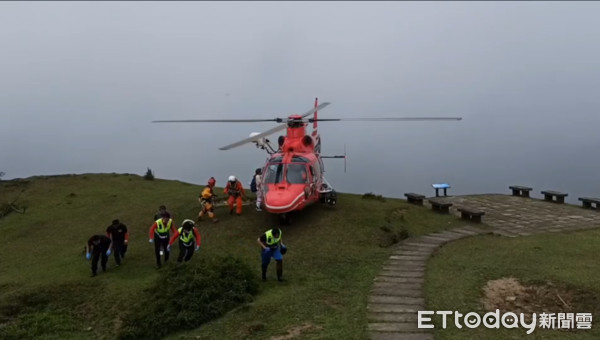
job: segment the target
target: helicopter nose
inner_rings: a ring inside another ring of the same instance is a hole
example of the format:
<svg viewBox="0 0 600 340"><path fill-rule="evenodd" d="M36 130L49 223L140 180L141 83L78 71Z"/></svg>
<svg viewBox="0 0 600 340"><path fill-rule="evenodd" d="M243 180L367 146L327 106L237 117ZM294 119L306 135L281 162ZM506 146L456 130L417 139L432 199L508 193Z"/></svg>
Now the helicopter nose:
<svg viewBox="0 0 600 340"><path fill-rule="evenodd" d="M274 212L283 213L294 210L304 202L305 197L303 187L302 185L290 185L283 188L277 187L270 189L265 195L265 204L266 208Z"/></svg>

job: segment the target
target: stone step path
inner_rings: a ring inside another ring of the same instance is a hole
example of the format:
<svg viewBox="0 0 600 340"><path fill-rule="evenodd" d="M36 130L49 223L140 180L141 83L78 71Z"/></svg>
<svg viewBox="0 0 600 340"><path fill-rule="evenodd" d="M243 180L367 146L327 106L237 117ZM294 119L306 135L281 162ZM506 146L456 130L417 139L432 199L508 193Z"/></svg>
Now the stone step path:
<svg viewBox="0 0 600 340"><path fill-rule="evenodd" d="M451 213L460 216L456 208L461 207L479 208L486 212L484 221L488 227L469 226L407 239L398 244L374 281L367 306L368 328L371 338L375 340L434 340L433 334L427 329L417 329L417 311L426 309L423 291L426 264L429 257L437 248L448 242L467 237L485 234L491 234L507 237L527 236L540 233L573 231L600 227L600 211L590 210L566 204L557 204L535 199L503 195L471 195L442 198L453 203Z"/></svg>
<svg viewBox="0 0 600 340"><path fill-rule="evenodd" d="M406 239L398 245L381 271L374 281L367 307L369 324L368 325L372 339L378 340L397 339L405 339L424 340L433 339L433 335L417 328L417 310L425 310L425 303L423 293L423 287L426 264L427 260L436 248L445 243L458 239L491 232L487 230L469 226L452 230L430 234L425 236Z"/></svg>

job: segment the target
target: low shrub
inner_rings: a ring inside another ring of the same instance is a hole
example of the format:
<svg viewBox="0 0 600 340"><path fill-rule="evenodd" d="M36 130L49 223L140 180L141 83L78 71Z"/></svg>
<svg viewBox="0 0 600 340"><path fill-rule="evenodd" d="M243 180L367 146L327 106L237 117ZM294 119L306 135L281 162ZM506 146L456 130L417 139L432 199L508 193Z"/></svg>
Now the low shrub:
<svg viewBox="0 0 600 340"><path fill-rule="evenodd" d="M363 194L362 198L365 199L370 199L377 200L383 202L385 201L385 198L381 195L376 195L370 192L368 193Z"/></svg>
<svg viewBox="0 0 600 340"><path fill-rule="evenodd" d="M155 177L151 169L149 168L147 168L147 171L143 178L146 180L154 180Z"/></svg>
<svg viewBox="0 0 600 340"><path fill-rule="evenodd" d="M156 282L152 287L142 293L141 303L136 306L124 318L118 334L118 339L154 339L161 338L172 332L197 328L202 324L219 317L239 305L251 302L258 289L258 280L250 267L239 259L230 257L221 257L207 258L203 257L190 262L165 268Z"/></svg>

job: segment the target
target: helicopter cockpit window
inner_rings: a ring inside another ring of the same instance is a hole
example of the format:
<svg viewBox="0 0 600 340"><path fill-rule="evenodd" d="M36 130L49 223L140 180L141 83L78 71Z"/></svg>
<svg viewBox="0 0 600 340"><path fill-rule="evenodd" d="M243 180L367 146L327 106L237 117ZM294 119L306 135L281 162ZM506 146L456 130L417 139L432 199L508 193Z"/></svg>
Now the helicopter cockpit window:
<svg viewBox="0 0 600 340"><path fill-rule="evenodd" d="M272 158L268 161L271 163L280 163L282 161L282 157L281 156L277 156Z"/></svg>
<svg viewBox="0 0 600 340"><path fill-rule="evenodd" d="M265 173L264 183L281 183L283 180L283 164L279 163L275 163L277 164L270 164L267 166L267 170L266 175Z"/></svg>
<svg viewBox="0 0 600 340"><path fill-rule="evenodd" d="M291 184L303 184L307 182L307 172L305 164L296 164L292 163L287 165L286 181Z"/></svg>
<svg viewBox="0 0 600 340"><path fill-rule="evenodd" d="M291 160L293 162L300 162L307 163L310 161L306 158L301 156L293 156Z"/></svg>

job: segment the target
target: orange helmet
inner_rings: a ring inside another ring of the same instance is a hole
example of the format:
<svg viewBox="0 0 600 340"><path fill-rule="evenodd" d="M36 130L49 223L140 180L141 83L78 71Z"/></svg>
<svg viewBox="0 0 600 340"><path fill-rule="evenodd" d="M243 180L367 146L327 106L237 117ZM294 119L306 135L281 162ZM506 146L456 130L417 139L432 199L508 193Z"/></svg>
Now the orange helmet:
<svg viewBox="0 0 600 340"><path fill-rule="evenodd" d="M208 185L212 187L213 186L216 184L216 181L214 177L211 177L208 181Z"/></svg>

